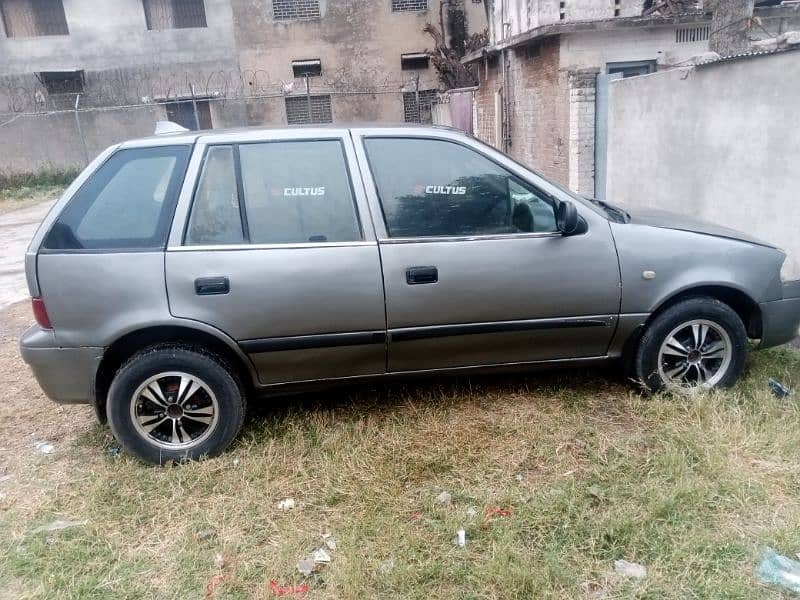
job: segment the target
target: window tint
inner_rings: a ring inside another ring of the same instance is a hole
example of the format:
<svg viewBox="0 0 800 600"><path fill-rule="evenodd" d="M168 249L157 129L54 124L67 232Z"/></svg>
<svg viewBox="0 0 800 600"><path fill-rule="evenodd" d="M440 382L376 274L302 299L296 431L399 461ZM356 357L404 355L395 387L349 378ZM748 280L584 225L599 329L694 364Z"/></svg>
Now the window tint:
<svg viewBox="0 0 800 600"><path fill-rule="evenodd" d="M115 249L164 248L179 189L190 151L190 146L162 147L122 150L115 153L90 177L61 213L45 239L43 247L49 249Z"/></svg>
<svg viewBox="0 0 800 600"><path fill-rule="evenodd" d="M361 235L342 147L339 141L299 141L246 144L239 146L245 207L251 243L343 242L361 240Z"/></svg>
<svg viewBox="0 0 800 600"><path fill-rule="evenodd" d="M244 241L234 165L234 152L232 146L211 146L207 152L193 202L193 206L187 230L186 245L208 244L240 244Z"/></svg>
<svg viewBox="0 0 800 600"><path fill-rule="evenodd" d="M375 138L366 140L367 153L378 191L389 237L431 237L556 231L553 203L549 197L475 151L451 142L430 139Z"/></svg>

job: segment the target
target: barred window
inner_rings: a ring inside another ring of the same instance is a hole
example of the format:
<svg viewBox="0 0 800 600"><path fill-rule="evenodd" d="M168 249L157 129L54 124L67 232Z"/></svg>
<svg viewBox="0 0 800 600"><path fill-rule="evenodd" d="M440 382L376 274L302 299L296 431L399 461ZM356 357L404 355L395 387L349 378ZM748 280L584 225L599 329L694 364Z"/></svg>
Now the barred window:
<svg viewBox="0 0 800 600"><path fill-rule="evenodd" d="M708 40L710 35L710 25L703 25L701 26L681 28L676 29L676 43L688 43Z"/></svg>
<svg viewBox="0 0 800 600"><path fill-rule="evenodd" d="M391 0L391 8L393 12L412 11L424 11L428 10L428 0Z"/></svg>
<svg viewBox="0 0 800 600"><path fill-rule="evenodd" d="M417 102L417 94L414 92L403 92L404 116L405 122L420 123L432 123L431 107L437 96L437 90L419 90L419 102Z"/></svg>
<svg viewBox="0 0 800 600"><path fill-rule="evenodd" d="M273 0L273 19L278 20L307 19L313 19L321 17L319 0Z"/></svg>
<svg viewBox="0 0 800 600"><path fill-rule="evenodd" d="M204 0L143 0L143 5L148 30L158 30L188 28L202 28L207 27L207 22L204 4Z"/></svg>
<svg viewBox="0 0 800 600"><path fill-rule="evenodd" d="M305 96L291 96L285 98L285 103L287 119L287 123L291 125L310 124L332 123L331 95L314 95L309 97Z"/></svg>
<svg viewBox="0 0 800 600"><path fill-rule="evenodd" d="M20 37L30 37L54 35L68 35L69 33L62 0L0 0L0 9L7 37L11 38Z"/></svg>

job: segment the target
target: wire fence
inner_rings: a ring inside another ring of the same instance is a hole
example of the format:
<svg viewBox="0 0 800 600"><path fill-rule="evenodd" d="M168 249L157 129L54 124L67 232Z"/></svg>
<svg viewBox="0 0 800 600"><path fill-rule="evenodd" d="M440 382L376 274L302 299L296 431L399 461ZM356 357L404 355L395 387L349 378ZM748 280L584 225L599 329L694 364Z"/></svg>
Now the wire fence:
<svg viewBox="0 0 800 600"><path fill-rule="evenodd" d="M431 108L439 97L434 85L417 80L393 81L388 77L375 81L356 73L342 71L326 77L301 77L287 81L271 79L266 71L216 71L200 76L193 74L162 76L155 74L135 75L121 71L102 78L81 72L58 73L59 77L18 80L7 77L0 80L0 144L11 151L0 154L0 172L30 172L47 167L60 168L82 166L102 149L116 142L153 133L156 122L167 119L193 130L244 126L368 121L413 122L431 123Z"/></svg>

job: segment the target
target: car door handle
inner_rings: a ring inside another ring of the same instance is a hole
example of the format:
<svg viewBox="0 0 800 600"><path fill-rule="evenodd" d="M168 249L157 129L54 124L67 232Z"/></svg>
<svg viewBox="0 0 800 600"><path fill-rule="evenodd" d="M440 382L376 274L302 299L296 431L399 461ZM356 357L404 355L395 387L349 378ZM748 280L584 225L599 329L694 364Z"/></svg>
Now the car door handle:
<svg viewBox="0 0 800 600"><path fill-rule="evenodd" d="M222 276L217 277L212 277L198 278L194 280L195 291L197 295L220 295L229 293L230 289L229 281L228 277Z"/></svg>
<svg viewBox="0 0 800 600"><path fill-rule="evenodd" d="M406 278L407 284L412 285L436 283L438 282L438 271L437 267L431 266L416 266L414 267L409 267L406 271Z"/></svg>

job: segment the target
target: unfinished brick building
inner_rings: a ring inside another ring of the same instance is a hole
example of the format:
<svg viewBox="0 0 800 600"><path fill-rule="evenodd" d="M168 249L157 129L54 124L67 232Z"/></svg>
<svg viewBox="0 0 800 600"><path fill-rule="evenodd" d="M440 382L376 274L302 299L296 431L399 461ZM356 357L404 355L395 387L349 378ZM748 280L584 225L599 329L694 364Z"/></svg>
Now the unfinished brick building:
<svg viewBox="0 0 800 600"><path fill-rule="evenodd" d="M643 15L647 2L642 0L486 0L489 17L489 44L481 50L471 53L464 60L478 67L480 83L475 93L474 128L478 137L539 170L544 174L582 194L602 196L604 191L605 159L604 146L607 84L610 78L638 76L682 65L692 57L707 51L711 17L688 3L685 12ZM759 6L756 11L762 27L755 34L766 38L800 25L800 7Z"/></svg>

